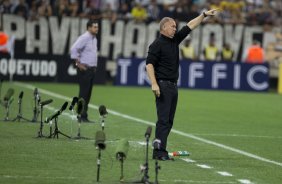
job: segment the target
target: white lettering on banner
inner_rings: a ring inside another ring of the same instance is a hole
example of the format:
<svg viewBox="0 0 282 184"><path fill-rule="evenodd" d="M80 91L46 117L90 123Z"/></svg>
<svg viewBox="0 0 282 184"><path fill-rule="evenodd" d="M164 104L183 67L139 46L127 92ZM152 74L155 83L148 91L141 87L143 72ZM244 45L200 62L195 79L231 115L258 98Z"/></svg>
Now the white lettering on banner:
<svg viewBox="0 0 282 184"><path fill-rule="evenodd" d="M50 61L50 62L46 64L50 64L48 66L48 72L49 76L56 76L57 72L57 65L56 61L52 61L54 60Z"/></svg>
<svg viewBox="0 0 282 184"><path fill-rule="evenodd" d="M40 54L48 54L49 48L49 36L48 23L46 19L42 17L38 20L40 21L27 21L26 26L26 53L34 53L36 48L38 48ZM37 27L39 30L39 38L37 38L36 29Z"/></svg>
<svg viewBox="0 0 282 184"><path fill-rule="evenodd" d="M10 74L22 76L31 76L29 75L36 76L49 76L53 77L56 76L57 72L57 65L56 61L49 61L41 60L43 61L33 60L27 60L23 59L13 60L1 59L0 62L0 73L4 75Z"/></svg>
<svg viewBox="0 0 282 184"><path fill-rule="evenodd" d="M18 60L17 65L16 69L17 67L17 72L15 72L19 75L24 75L24 67L23 69L24 65L24 61L20 59L21 60Z"/></svg>
<svg viewBox="0 0 282 184"><path fill-rule="evenodd" d="M215 46L220 50L222 49L223 41L223 27L221 25L217 24L213 25L214 24L206 24L202 26L202 36L201 51L205 50L204 49L208 44L212 33L214 34L215 40Z"/></svg>
<svg viewBox="0 0 282 184"><path fill-rule="evenodd" d="M257 83L254 79L254 75L259 72L266 74L268 73L268 71L267 67L263 66L259 65L261 66L255 66L250 69L247 74L247 81L248 83L253 89L258 90L264 90L268 88L268 83L266 81L261 83Z"/></svg>
<svg viewBox="0 0 282 184"><path fill-rule="evenodd" d="M137 24L134 22L131 21L126 24L126 31L125 29L126 37L124 46L124 50L123 52L125 57L132 57L132 53L135 53L135 57L141 58L144 57L145 52L146 34L146 26L143 22L143 24ZM134 41L135 32L137 33L136 38L136 43L132 42Z"/></svg>
<svg viewBox="0 0 282 184"><path fill-rule="evenodd" d="M26 22L25 19L22 17L10 14L3 14L3 31L9 35L13 35L14 36L16 40L22 40L26 37L25 33L26 34L25 30L26 24L25 26ZM17 29L13 29L13 24L16 28Z"/></svg>
<svg viewBox="0 0 282 184"><path fill-rule="evenodd" d="M212 85L211 83L212 88L218 88L219 84L219 79L226 79L227 77L226 71L227 67L227 65L225 64L214 64L212 68Z"/></svg>
<svg viewBox="0 0 282 184"><path fill-rule="evenodd" d="M241 42L243 35L243 30L244 26L242 25L237 25L235 26L227 24L228 25L224 25L224 33L225 43L231 44L230 45L231 47L234 51L234 55L232 59L233 61L237 59L238 58Z"/></svg>
<svg viewBox="0 0 282 184"><path fill-rule="evenodd" d="M147 75L146 68L146 60L144 61L142 61L138 67L138 85L143 85L146 83L144 82L151 84L149 79Z"/></svg>
<svg viewBox="0 0 282 184"><path fill-rule="evenodd" d="M1 59L0 66L0 73L4 74L2 75L7 75L8 71L8 64L7 59Z"/></svg>
<svg viewBox="0 0 282 184"><path fill-rule="evenodd" d="M46 61L42 61L44 62L41 62L41 66L40 67L41 71L41 75L43 76L47 76L48 68Z"/></svg>
<svg viewBox="0 0 282 184"><path fill-rule="evenodd" d="M191 63L190 66L189 71L188 86L192 88L195 87L196 83L196 78L203 78L204 76L204 74L202 70L204 69L204 64L202 63Z"/></svg>
<svg viewBox="0 0 282 184"><path fill-rule="evenodd" d="M156 39L154 38L157 38L159 30L159 25L157 24L152 24L152 23L148 25L147 28L147 32L146 36L147 40L145 47L145 51L144 55L146 55L148 50L149 45Z"/></svg>
<svg viewBox="0 0 282 184"><path fill-rule="evenodd" d="M241 84L240 83L241 68L240 65L234 65L234 82L233 80L234 84L234 86L233 84L234 89L240 89Z"/></svg>
<svg viewBox="0 0 282 184"><path fill-rule="evenodd" d="M51 32L52 42L52 48L53 54L56 54L63 55L66 48L66 46L70 30L70 18L68 17L63 17L59 26L59 21L57 17L49 17L49 24ZM68 46L67 48L69 48Z"/></svg>
<svg viewBox="0 0 282 184"><path fill-rule="evenodd" d="M268 67L265 65L251 65L245 64L219 63L195 62L191 62L186 68L182 68L186 65L179 66L179 73L178 86L183 87L195 88L216 89L225 89L248 90L265 91L268 87L267 75L268 73ZM141 61L134 59L119 59L118 61L119 79L118 84L121 85L134 85L143 86L149 84L151 84L146 72L146 60ZM181 80L187 81L188 84L181 83ZM188 74L185 73L188 69ZM184 72L185 74L180 74ZM130 82L128 81L130 78Z"/></svg>
<svg viewBox="0 0 282 184"><path fill-rule="evenodd" d="M58 17L52 16L48 18L42 17L37 21L30 22L19 16L6 14L3 14L2 19L3 31L9 35L13 35L18 42L20 40L25 41L25 45L23 53L28 53L33 54L38 50L39 54L49 54L64 55L69 54L69 49L80 34L86 31L86 23L87 19L70 17L62 17L60 21ZM112 60L117 59L120 55L129 56L134 52L136 56L143 58L146 57L149 44L151 44L156 37L159 30L159 23L153 22L147 25L143 24L136 24L132 21L126 22L119 20L112 24L110 20L102 20L101 25L101 44L100 53L102 57L106 57ZM222 47L223 41L229 43L234 52L234 56L233 60L242 60L241 56L251 44L256 35L266 42L262 45L267 47L267 43L272 42L276 39L275 34L275 29L265 33L261 26L250 27L242 25L229 25L207 24L199 26L191 32L190 36L192 40L192 44L195 49L195 53L198 58L202 54L202 50L208 43L210 37L210 33L214 33L216 38L215 40L215 44L220 50ZM178 24L180 28L187 23L181 22ZM136 39L134 44L132 38ZM134 36L137 31L136 37Z"/></svg>
<svg viewBox="0 0 282 184"><path fill-rule="evenodd" d="M128 68L131 64L131 60L129 59L119 59L118 62L118 64L121 68L121 73L120 71L121 75L121 80L120 78L121 84L127 84L128 72Z"/></svg>
<svg viewBox="0 0 282 184"><path fill-rule="evenodd" d="M123 41L125 40L124 37L124 29L125 23L121 21L117 21L115 25L115 31L112 35L111 32L111 22L107 20L103 20L102 22L102 26L101 39L102 40L101 45L101 55L107 57L111 56L110 55L110 45L113 45L113 49L114 49L113 53L113 57L116 58L120 55L123 54L123 49L124 45Z"/></svg>

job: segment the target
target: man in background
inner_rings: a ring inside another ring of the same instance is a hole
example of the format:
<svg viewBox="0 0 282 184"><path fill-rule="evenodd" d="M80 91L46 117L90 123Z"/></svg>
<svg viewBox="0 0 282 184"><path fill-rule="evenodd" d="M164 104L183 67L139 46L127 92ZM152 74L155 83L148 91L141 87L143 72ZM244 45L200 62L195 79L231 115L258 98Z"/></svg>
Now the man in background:
<svg viewBox="0 0 282 184"><path fill-rule="evenodd" d="M77 74L79 86L79 97L84 99L85 103L83 112L81 114L81 119L78 121L86 122L90 122L88 118L88 105L91 97L92 89L93 84L97 66L98 59L97 54L97 40L96 36L98 32L99 28L98 22L95 20L89 20L87 23L87 31L79 37L71 47L71 59L75 60L75 64L77 68Z"/></svg>

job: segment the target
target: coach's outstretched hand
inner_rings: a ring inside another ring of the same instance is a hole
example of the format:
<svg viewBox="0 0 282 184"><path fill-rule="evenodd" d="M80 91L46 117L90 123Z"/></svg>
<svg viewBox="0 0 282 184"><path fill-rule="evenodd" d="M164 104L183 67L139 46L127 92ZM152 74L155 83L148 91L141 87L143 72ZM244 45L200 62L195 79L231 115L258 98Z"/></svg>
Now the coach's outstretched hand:
<svg viewBox="0 0 282 184"><path fill-rule="evenodd" d="M212 9L205 12L204 13L205 16L213 16L217 14L217 13L221 11L222 10L218 8L216 9Z"/></svg>

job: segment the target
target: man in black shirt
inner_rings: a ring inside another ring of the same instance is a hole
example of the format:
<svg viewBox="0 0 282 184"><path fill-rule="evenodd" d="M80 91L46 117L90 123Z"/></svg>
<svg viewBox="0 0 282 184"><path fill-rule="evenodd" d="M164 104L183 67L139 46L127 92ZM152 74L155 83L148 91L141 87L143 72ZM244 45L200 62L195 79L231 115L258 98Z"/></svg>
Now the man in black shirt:
<svg viewBox="0 0 282 184"><path fill-rule="evenodd" d="M160 22L160 37L158 38L150 45L146 62L146 68L149 78L151 82L151 86L152 90L156 97L156 104L158 120L156 124L155 139L160 142L160 147L154 148L153 155L153 159L164 160L172 160L168 155L166 148L167 144L167 138L169 134L172 127L177 104L178 96L177 82L179 74L178 67L179 69L179 45L191 31L195 28L202 22L205 17L209 16L213 16L217 13L217 9L213 9L203 13L197 17L187 23L180 31L176 32L176 24L173 19L168 17L164 17Z"/></svg>

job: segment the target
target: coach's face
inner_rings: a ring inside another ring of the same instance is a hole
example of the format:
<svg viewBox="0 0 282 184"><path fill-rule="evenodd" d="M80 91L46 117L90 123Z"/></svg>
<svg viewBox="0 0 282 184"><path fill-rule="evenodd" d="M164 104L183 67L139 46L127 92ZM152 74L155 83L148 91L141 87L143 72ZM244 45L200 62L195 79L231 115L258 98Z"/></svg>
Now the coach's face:
<svg viewBox="0 0 282 184"><path fill-rule="evenodd" d="M99 27L98 23L93 23L91 27L90 26L90 30L91 34L97 35L96 34L98 33Z"/></svg>
<svg viewBox="0 0 282 184"><path fill-rule="evenodd" d="M176 24L174 20L169 20L171 21L166 22L163 27L163 32L167 37L172 38L173 38L176 32Z"/></svg>

